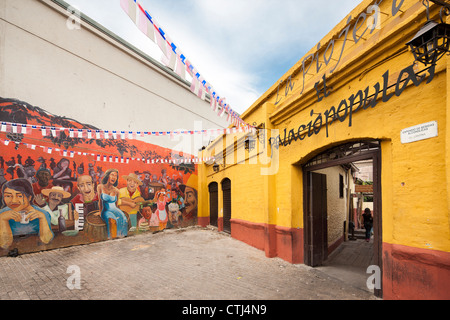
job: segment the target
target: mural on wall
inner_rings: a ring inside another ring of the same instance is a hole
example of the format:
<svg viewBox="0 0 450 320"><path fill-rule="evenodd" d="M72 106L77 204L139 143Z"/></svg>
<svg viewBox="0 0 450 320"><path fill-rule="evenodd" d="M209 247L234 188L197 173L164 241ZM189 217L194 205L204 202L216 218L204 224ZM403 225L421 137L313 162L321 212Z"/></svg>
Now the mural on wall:
<svg viewBox="0 0 450 320"><path fill-rule="evenodd" d="M124 237L146 232L155 232L170 228L186 227L197 223L197 169L195 164L189 161L171 161L175 155L172 150L134 139L101 139L77 137L62 130L56 134L49 131L47 136L42 130L29 130L25 133L19 133L11 124L43 126L50 128L65 128L99 130L92 126L79 123L75 120L53 115L42 109L17 100L0 98L0 119L2 126L0 133L0 175L1 197L0 222L0 256L5 255L12 249L18 249L20 253L42 250ZM186 155L175 154L180 159L186 159Z"/></svg>

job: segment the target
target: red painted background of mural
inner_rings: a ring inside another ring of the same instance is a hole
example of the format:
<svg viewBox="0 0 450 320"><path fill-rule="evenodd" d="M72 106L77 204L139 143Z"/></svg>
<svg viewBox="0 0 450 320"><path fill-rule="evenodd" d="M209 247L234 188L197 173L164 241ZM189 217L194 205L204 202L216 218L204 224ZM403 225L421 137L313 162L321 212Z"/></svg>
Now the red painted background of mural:
<svg viewBox="0 0 450 320"><path fill-rule="evenodd" d="M44 137L40 129L27 130L26 134L14 132L10 125L0 133L0 184L2 188L2 208L0 212L0 256L8 254L13 248L22 253L87 243L133 235L138 233L192 225L197 223L197 169L194 163L171 162L175 158L186 159L192 156L177 153L172 150L134 139L99 139L70 137L67 128L97 130L99 129L64 117L53 115L40 108L18 100L0 98L0 122L43 126L50 128ZM34 221L29 221L14 210L13 194L21 194L24 199L15 201L27 202L26 185L32 185L32 199L25 210ZM67 129L52 134L51 127ZM47 237L42 231L48 226Z"/></svg>

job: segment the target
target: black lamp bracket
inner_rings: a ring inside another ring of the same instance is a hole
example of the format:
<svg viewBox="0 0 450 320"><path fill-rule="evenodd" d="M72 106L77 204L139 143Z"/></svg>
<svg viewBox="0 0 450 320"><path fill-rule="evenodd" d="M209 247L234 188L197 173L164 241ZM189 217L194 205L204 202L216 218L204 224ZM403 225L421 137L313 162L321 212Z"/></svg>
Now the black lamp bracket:
<svg viewBox="0 0 450 320"><path fill-rule="evenodd" d="M440 19L442 23L445 23L444 18L444 16L450 16L450 3L446 0L422 0L423 5L426 7L427 11L427 20L430 21L430 15L429 11L430 7L430 1L436 4L441 6L440 13Z"/></svg>

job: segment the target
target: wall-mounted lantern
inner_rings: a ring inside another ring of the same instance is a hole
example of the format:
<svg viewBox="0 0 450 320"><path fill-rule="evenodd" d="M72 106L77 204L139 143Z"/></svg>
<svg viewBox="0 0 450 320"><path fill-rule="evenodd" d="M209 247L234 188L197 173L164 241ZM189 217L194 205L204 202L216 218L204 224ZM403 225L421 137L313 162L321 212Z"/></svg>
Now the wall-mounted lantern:
<svg viewBox="0 0 450 320"><path fill-rule="evenodd" d="M250 137L246 137L245 142L245 149L249 151L252 151L255 147L256 141L253 139L248 138Z"/></svg>
<svg viewBox="0 0 450 320"><path fill-rule="evenodd" d="M441 0L423 0L423 3L427 10L427 22L412 39L407 44L412 52L416 60L426 65L431 65L436 64L438 60L442 58L450 49L450 25L445 23L443 17L450 15L450 5ZM442 6L440 13L441 22L438 23L430 19L429 14L429 1Z"/></svg>

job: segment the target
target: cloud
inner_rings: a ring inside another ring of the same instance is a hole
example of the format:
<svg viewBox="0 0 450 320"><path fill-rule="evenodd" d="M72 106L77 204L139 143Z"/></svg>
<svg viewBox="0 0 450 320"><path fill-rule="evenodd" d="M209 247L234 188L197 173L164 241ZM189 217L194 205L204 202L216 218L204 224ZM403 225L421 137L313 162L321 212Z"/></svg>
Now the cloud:
<svg viewBox="0 0 450 320"><path fill-rule="evenodd" d="M192 0L188 1L174 0L157 1L141 0L142 4L207 81L211 83L219 94L226 97L231 107L239 113L243 112L313 47L361 1L359 0L342 0L338 1L322 0ZM160 49L141 33L121 9L118 0L65 0L76 5L86 14L123 38L158 60L161 55Z"/></svg>

